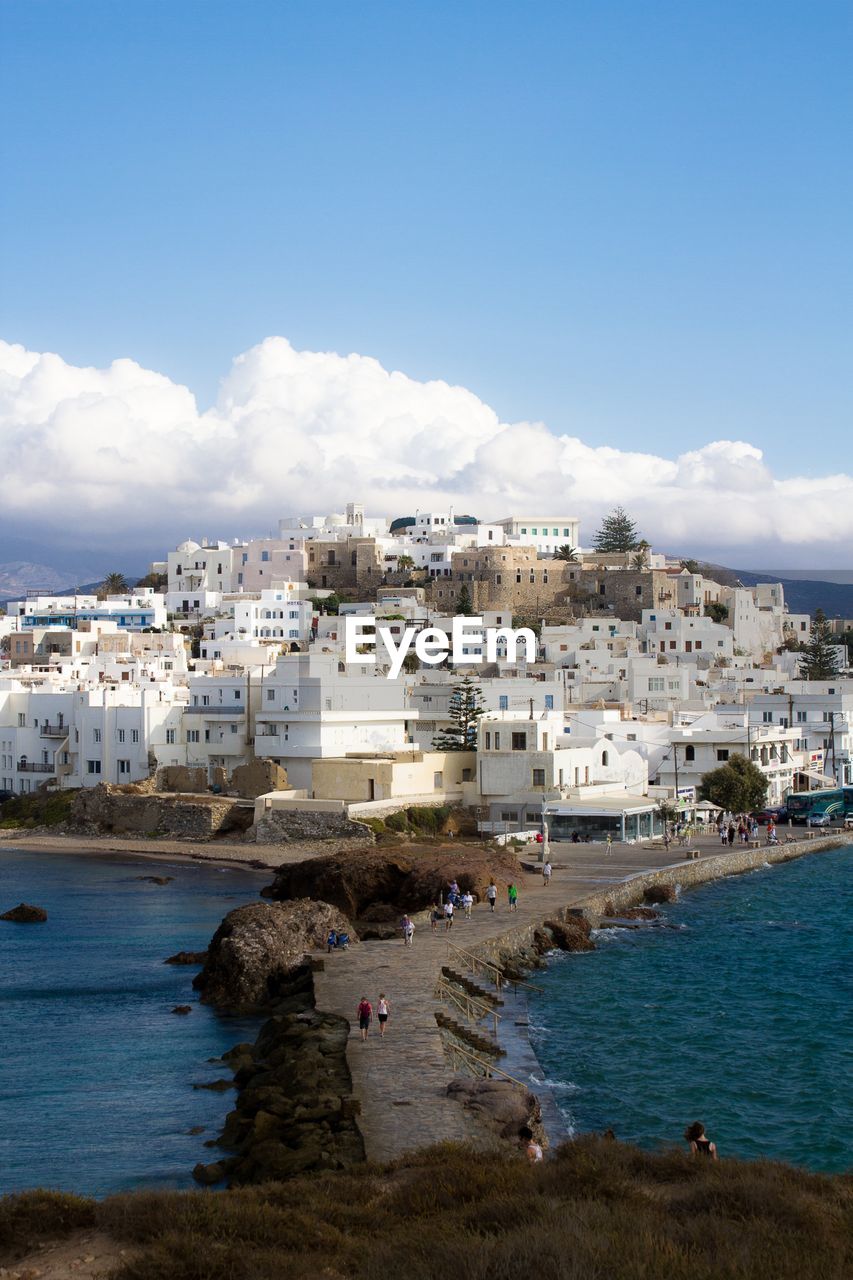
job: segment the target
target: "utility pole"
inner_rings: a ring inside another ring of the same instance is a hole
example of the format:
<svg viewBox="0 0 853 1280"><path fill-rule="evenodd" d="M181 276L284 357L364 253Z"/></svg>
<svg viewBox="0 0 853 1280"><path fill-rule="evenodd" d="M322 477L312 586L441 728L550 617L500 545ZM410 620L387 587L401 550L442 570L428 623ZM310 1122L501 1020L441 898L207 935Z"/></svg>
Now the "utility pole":
<svg viewBox="0 0 853 1280"><path fill-rule="evenodd" d="M837 786L838 780L835 739L835 730L834 725L835 713L833 709L829 712L830 728L830 752L832 760L832 771L833 777Z"/></svg>

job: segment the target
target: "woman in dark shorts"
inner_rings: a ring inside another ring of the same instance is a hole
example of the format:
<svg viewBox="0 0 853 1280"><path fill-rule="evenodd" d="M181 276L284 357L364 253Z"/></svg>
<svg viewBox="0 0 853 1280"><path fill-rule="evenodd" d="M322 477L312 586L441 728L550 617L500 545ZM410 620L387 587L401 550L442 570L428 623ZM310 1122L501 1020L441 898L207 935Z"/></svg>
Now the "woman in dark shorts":
<svg viewBox="0 0 853 1280"><path fill-rule="evenodd" d="M377 1005L377 1014L380 1030L380 1038L384 1037L390 1010L389 1003L384 993L380 993Z"/></svg>

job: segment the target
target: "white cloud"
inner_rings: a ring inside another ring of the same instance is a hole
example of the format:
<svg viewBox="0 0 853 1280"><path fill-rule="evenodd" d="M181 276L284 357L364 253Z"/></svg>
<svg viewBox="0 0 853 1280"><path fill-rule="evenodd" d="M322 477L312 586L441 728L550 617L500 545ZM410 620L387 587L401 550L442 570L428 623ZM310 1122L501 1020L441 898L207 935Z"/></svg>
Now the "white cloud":
<svg viewBox="0 0 853 1280"><path fill-rule="evenodd" d="M109 539L161 539L168 534L242 535L271 527L280 515L341 509L347 500L363 501L371 512L395 515L446 504L488 518L517 511L580 515L585 542L602 515L618 502L626 506L653 544L678 549L701 547L810 547L816 558L853 537L853 476L838 473L820 478L774 478L759 449L746 442L718 440L674 458L588 445L575 437L555 435L540 423L501 423L493 410L468 390L439 381L423 383L387 369L368 356L296 351L284 338L270 338L235 359L214 408L201 413L190 390L125 358L102 370L70 366L59 357L0 342L0 504L8 522L44 533L71 530L76 540L109 545Z"/></svg>

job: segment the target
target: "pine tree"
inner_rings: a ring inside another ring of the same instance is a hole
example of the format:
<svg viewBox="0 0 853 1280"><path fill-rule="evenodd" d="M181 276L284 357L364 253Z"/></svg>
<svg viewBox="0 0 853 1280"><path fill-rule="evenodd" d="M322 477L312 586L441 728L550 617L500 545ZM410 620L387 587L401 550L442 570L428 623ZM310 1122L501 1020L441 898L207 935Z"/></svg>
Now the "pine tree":
<svg viewBox="0 0 853 1280"><path fill-rule="evenodd" d="M454 751L477 750L477 741L478 723L485 710L481 687L473 681L470 676L465 676L461 682L455 685L449 703L448 715L452 725L433 740L433 749L440 751Z"/></svg>
<svg viewBox="0 0 853 1280"><path fill-rule="evenodd" d="M831 633L824 612L817 609L812 624L810 638L802 648L802 657L799 667L799 677L808 680L824 680L833 678L838 672L839 647L830 642Z"/></svg>
<svg viewBox="0 0 853 1280"><path fill-rule="evenodd" d="M458 615L465 616L470 616L473 612L473 608L471 596L467 586L463 584L459 592L456 603L456 611Z"/></svg>
<svg viewBox="0 0 853 1280"><path fill-rule="evenodd" d="M632 520L621 506L617 506L603 521L595 536L593 543L594 550L601 552L628 552L636 549L639 541L636 523Z"/></svg>

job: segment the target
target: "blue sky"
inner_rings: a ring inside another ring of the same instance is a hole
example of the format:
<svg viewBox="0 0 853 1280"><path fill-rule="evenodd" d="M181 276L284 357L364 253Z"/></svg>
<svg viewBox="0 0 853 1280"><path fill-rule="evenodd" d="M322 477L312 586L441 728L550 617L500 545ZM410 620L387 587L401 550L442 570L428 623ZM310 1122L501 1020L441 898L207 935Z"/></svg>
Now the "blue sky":
<svg viewBox="0 0 853 1280"><path fill-rule="evenodd" d="M506 421L536 420L592 443L674 455L718 439L744 439L763 450L776 475L824 473L848 465L851 406L851 164L853 4L780 0L521 3L374 3L189 0L5 0L2 6L3 264L0 334L35 351L56 351L72 364L101 366L124 355L191 387L205 409L234 356L271 334L285 335L297 349L364 353L417 379L442 378L471 389Z"/></svg>

